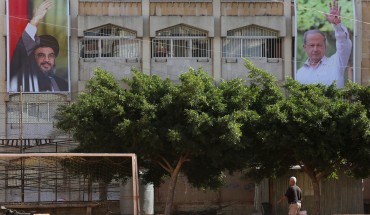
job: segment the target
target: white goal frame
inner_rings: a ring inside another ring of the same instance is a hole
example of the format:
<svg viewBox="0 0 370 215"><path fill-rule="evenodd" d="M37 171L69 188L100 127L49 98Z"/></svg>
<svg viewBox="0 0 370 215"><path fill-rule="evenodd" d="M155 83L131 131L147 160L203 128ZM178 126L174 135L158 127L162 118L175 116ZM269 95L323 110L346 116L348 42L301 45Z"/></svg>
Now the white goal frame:
<svg viewBox="0 0 370 215"><path fill-rule="evenodd" d="M130 157L132 162L132 179L133 197L132 195L134 207L133 209L134 215L139 215L140 213L139 194L139 186L138 171L137 158L136 154L132 153L23 153L19 154L11 153L0 153L0 158L3 157L7 158L18 157Z"/></svg>

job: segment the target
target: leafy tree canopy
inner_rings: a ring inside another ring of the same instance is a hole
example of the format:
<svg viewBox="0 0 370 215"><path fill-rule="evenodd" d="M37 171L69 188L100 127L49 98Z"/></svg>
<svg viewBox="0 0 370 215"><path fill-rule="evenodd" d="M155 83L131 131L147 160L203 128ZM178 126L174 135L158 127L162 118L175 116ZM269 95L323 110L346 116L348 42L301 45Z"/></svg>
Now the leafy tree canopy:
<svg viewBox="0 0 370 215"><path fill-rule="evenodd" d="M57 116L57 127L72 134L80 143L76 151L83 152L113 152L136 153L139 159L139 166L145 169L143 176L144 180L159 185L165 176L169 176L171 183L167 203L172 203L177 176L181 172L186 176L191 184L197 187L217 188L222 184L224 171L228 170L232 172L243 168L245 156L244 146L241 142L243 122L254 120L259 116L250 109L255 103L259 91L249 89L244 81L237 79L221 82L218 86L209 75L200 69L196 70L191 69L180 76L178 84L155 75L147 75L137 71L133 71L133 76L123 80L129 89L122 88L112 75L101 69L97 69L94 77L88 82L86 91L80 94L74 103L59 110ZM166 205L166 214L170 213L171 207ZM112 176L118 174L117 170L112 169Z"/></svg>
<svg viewBox="0 0 370 215"><path fill-rule="evenodd" d="M341 170L356 177L366 177L370 175L370 169L368 164L370 160L370 146L369 93L369 88L350 83L343 89L337 88L335 83L328 87L321 84L302 84L289 77L282 87L284 97L275 97L275 103L265 103L263 99L256 103L266 104L264 110L253 126L244 126L242 130L244 134L244 142L250 155L246 165L249 169L248 176L260 180L267 177L276 177L285 173L295 165L299 165L302 169L311 179L314 188L315 214L319 214L320 208L320 181L330 177L336 177ZM269 85L277 87L277 82L267 78ZM255 70L248 60L246 65L250 70ZM268 72L261 70L257 71L262 74ZM262 93L260 98L266 98Z"/></svg>
<svg viewBox="0 0 370 215"><path fill-rule="evenodd" d="M318 29L323 32L328 31L332 31L332 27L333 28L329 22L327 22L324 14L329 12L329 1L321 0L296 0L297 12L297 23L298 31L305 31L309 29ZM353 23L353 0L339 0L338 2L342 9L341 11L342 21L348 26L352 29Z"/></svg>
<svg viewBox="0 0 370 215"><path fill-rule="evenodd" d="M303 85L290 78L280 87L274 76L256 67L249 61L245 59L245 66L251 71L248 83L240 79L234 79L217 83L201 69L191 69L181 75L178 82L134 71L132 78L125 78L126 89L108 72L98 68L94 77L88 82L86 91L80 94L73 104L59 108L57 116L57 127L72 134L81 145L74 151L83 152L111 152L136 153L146 181L158 185L166 176L170 178L170 183L165 214L170 215L177 176L181 173L187 176L189 182L196 187L217 188L222 184L224 170L235 171L248 167L249 176L258 180L267 177L279 176L295 165L300 165L313 181L316 204L319 208L319 181L336 174L340 169L357 177L365 177L369 175L370 149L370 98L370 88L349 83L344 89L338 89L334 84L328 87L321 85ZM112 168L110 177L124 176L122 172Z"/></svg>

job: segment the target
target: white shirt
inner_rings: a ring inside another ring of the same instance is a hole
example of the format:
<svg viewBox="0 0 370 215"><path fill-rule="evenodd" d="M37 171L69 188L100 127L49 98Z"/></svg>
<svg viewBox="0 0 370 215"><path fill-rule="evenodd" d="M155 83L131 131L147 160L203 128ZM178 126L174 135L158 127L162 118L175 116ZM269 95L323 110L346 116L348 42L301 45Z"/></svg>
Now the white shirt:
<svg viewBox="0 0 370 215"><path fill-rule="evenodd" d="M341 23L334 25L336 43L336 53L329 57L324 56L315 67L310 66L308 58L303 66L299 69L296 75L296 80L304 84L322 83L327 86L332 84L335 80L338 87L344 87L344 71L348 64L349 58L351 54L352 44L351 40L349 38L349 34L347 28Z"/></svg>

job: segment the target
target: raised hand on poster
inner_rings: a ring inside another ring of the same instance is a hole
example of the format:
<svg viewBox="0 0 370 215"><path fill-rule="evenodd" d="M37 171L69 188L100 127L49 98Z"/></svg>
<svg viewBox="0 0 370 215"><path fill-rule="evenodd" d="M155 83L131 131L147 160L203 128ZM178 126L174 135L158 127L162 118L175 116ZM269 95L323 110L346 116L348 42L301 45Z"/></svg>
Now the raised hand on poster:
<svg viewBox="0 0 370 215"><path fill-rule="evenodd" d="M47 12L52 6L52 4L51 0L45 0L35 9L33 17L30 22L33 25L37 27L37 26L42 19L43 19Z"/></svg>
<svg viewBox="0 0 370 215"><path fill-rule="evenodd" d="M330 2L329 7L330 13L328 14L327 12L325 15L328 22L336 25L337 24L341 22L341 8L338 4L338 0L334 0L332 4L332 2Z"/></svg>

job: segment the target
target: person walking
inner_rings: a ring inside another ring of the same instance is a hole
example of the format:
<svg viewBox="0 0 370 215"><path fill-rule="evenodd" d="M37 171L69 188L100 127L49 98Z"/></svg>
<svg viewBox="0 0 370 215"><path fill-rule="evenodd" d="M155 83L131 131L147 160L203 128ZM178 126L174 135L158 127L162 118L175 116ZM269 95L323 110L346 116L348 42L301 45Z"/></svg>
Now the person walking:
<svg viewBox="0 0 370 215"><path fill-rule="evenodd" d="M296 184L297 180L296 177L292 176L289 180L289 186L286 192L285 193L277 202L278 203L282 202L285 199L287 199L289 206L289 210L288 215L298 215L301 208L301 202L302 192L300 188Z"/></svg>

